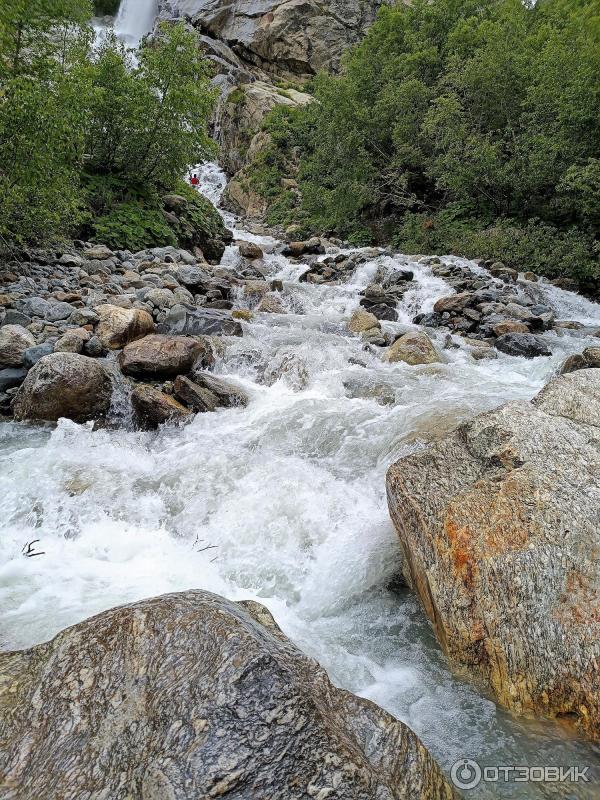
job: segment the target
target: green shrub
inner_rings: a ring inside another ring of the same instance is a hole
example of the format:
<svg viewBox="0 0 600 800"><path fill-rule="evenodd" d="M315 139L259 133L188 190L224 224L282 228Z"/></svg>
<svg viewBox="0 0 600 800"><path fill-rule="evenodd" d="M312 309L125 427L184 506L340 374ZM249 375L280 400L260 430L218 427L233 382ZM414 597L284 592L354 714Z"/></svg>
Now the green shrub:
<svg viewBox="0 0 600 800"><path fill-rule="evenodd" d="M462 218L452 211L445 211L432 216L425 214L407 214L393 239L393 245L403 252L431 254L450 253L470 258L480 258L502 261L508 266L523 271L529 270L551 277L570 276L578 280L582 288L593 293L600 288L600 249L594 238L575 227L561 229L539 220L530 220L524 224L514 220L501 220L486 226L480 221Z"/></svg>
<svg viewBox="0 0 600 800"><path fill-rule="evenodd" d="M121 203L106 214L95 219L91 225L94 239L114 249L126 249L136 252L147 248L178 245L177 238L173 230L167 223L160 209L146 206L143 202L135 201Z"/></svg>

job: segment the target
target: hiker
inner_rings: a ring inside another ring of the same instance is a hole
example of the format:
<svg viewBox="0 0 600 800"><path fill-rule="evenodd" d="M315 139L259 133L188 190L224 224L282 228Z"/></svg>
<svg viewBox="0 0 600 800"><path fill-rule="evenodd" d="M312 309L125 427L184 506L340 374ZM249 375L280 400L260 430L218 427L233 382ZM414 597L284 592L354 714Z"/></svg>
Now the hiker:
<svg viewBox="0 0 600 800"><path fill-rule="evenodd" d="M196 173L194 173L191 178L190 181L191 185L195 187L199 185L199 180Z"/></svg>

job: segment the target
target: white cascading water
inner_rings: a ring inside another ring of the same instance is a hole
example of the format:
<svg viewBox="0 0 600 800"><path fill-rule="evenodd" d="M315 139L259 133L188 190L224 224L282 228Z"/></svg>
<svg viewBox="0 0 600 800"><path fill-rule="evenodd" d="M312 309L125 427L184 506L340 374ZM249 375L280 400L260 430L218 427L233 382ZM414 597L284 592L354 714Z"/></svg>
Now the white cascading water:
<svg viewBox="0 0 600 800"><path fill-rule="evenodd" d="M359 267L348 284L326 286L296 282L304 267L272 253L276 241L237 229L234 236L261 244L270 278L281 278L289 314L259 314L229 346L215 370L243 384L252 399L247 407L197 415L190 424L144 433L131 430L97 430L63 420L55 428L6 423L0 425L0 481L4 526L0 544L0 589L1 647L18 648L46 640L64 627L109 607L170 591L202 587L233 599L254 598L268 606L287 635L328 669L333 681L375 701L412 726L447 769L458 757L471 757L488 764L590 764L594 757L592 747L572 739L556 725L513 718L450 671L416 599L407 591L389 589L402 557L385 504L385 470L391 462L478 413L512 399L529 399L546 383L565 356L599 341L578 331L545 334L553 357L528 360L501 355L496 360L474 361L464 348L444 350L448 363L424 366L390 365L364 350L360 339L348 333L345 324L378 268L415 270L415 288L399 305L400 320L407 321L452 290L425 265L406 256L380 256ZM569 317L600 320L600 307L574 295L535 285L554 305L568 304ZM226 179L215 165L200 169L202 190L217 201ZM547 786L517 784L514 797L549 797ZM34 538L45 555L24 559L21 547ZM223 265L235 267L240 257L234 245L226 250ZM504 796L497 783L473 796ZM585 786L570 787L568 797L588 797ZM432 332L438 348L445 344L443 332Z"/></svg>
<svg viewBox="0 0 600 800"><path fill-rule="evenodd" d="M122 0L119 9L115 22L115 33L133 47L137 45L142 38L152 30L157 13L158 0Z"/></svg>

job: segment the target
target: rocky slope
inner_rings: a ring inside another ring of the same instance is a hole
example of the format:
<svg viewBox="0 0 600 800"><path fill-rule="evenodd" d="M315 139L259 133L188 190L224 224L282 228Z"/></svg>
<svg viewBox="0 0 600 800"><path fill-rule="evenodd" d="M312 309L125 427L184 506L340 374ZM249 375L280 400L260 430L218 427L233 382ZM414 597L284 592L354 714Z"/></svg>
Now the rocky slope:
<svg viewBox="0 0 600 800"><path fill-rule="evenodd" d="M236 604L207 592L192 591L164 596L114 609L64 631L52 641L29 650L0 654L0 794L7 800L36 800L40 798L123 797L187 800L192 797L268 798L287 800L306 798L402 800L450 800L455 794L418 738L408 728L370 702L333 686L321 666L305 656L280 632L267 610L254 602Z"/></svg>
<svg viewBox="0 0 600 800"><path fill-rule="evenodd" d="M406 576L419 596L445 652L487 681L501 703L518 712L531 712L571 718L589 737L598 738L600 727L600 559L600 369L582 369L551 381L530 403L514 402L476 418L430 449L400 460L389 469L387 483L389 506L404 551Z"/></svg>

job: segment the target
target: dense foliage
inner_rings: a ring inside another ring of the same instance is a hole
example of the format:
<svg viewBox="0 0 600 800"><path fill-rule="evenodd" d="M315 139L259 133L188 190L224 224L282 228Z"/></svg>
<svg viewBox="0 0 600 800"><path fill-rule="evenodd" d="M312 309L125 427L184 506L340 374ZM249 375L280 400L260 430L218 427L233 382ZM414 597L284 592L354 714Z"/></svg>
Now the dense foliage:
<svg viewBox="0 0 600 800"><path fill-rule="evenodd" d="M114 245L133 247L173 243L179 238L166 222L159 196L173 189L189 165L201 161L214 151L206 131L215 98L209 82L207 65L199 53L196 37L181 26L165 26L157 38L144 44L134 56L110 33L96 46L88 23L92 13L91 4L77 0L7 0L0 15L0 235L5 243L43 243L73 235L107 237Z"/></svg>
<svg viewBox="0 0 600 800"><path fill-rule="evenodd" d="M547 266L555 273L563 270L598 274L598 235L600 227L600 11L597 0L539 0L534 5L514 0L416 0L409 5L385 6L364 40L350 54L341 77L319 76L313 88L318 102L301 112L277 112L288 116L288 134L265 158L275 170L300 146L301 152L299 181L302 192L302 220L311 227L335 231L358 240L393 237L399 246L417 251L457 249L470 256L483 255L529 261L518 266ZM577 255L561 267L557 254L571 248ZM281 118L268 122L281 141Z"/></svg>

